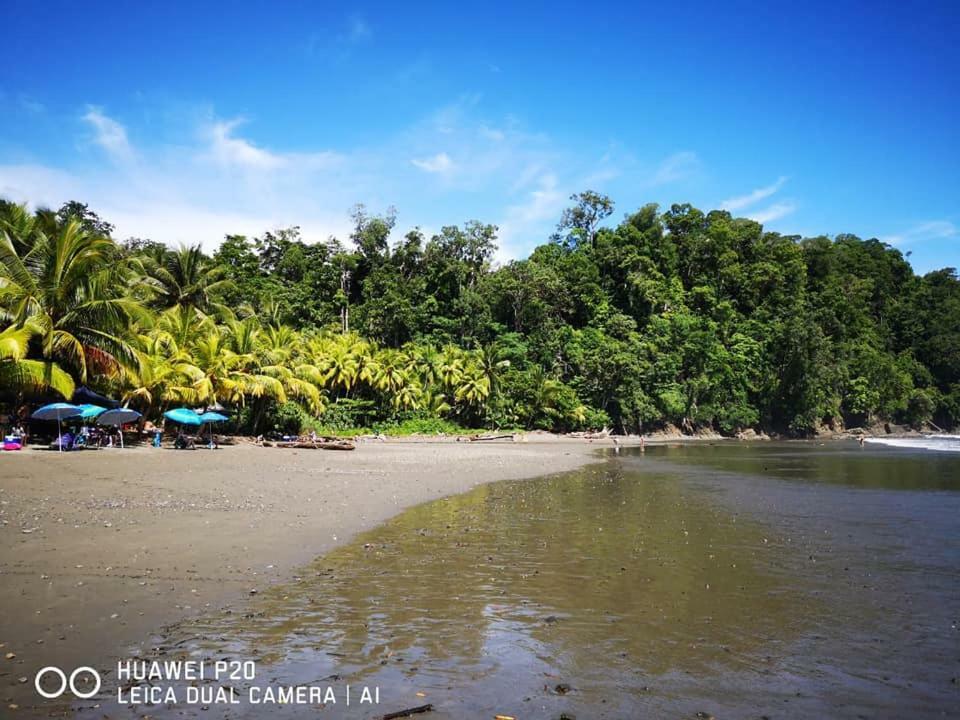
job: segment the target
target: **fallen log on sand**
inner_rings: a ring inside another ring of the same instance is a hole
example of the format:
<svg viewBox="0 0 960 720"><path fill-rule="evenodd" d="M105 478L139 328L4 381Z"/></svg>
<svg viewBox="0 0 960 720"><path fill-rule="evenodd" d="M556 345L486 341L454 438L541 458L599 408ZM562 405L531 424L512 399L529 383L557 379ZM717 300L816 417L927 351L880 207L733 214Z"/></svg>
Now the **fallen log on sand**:
<svg viewBox="0 0 960 720"><path fill-rule="evenodd" d="M426 704L424 705L418 706L395 712L388 713L382 716L381 720L394 720L398 718L408 717L412 715L433 711L433 704Z"/></svg>
<svg viewBox="0 0 960 720"><path fill-rule="evenodd" d="M299 441L264 441L262 446L271 447L301 449L345 450L354 450L355 446L352 442L346 441Z"/></svg>
<svg viewBox="0 0 960 720"><path fill-rule="evenodd" d="M472 442L477 441L488 441L506 439L513 439L513 434L506 434L502 435L488 435L472 436L468 439Z"/></svg>

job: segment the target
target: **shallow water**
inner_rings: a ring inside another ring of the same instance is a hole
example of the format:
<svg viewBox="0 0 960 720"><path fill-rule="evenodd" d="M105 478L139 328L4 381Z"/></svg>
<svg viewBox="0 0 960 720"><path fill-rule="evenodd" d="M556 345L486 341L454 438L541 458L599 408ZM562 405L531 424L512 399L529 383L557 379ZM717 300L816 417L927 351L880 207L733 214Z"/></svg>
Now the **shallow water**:
<svg viewBox="0 0 960 720"><path fill-rule="evenodd" d="M837 445L724 443L710 446L650 447L644 455L625 452L579 472L535 480L499 483L412 509L307 567L298 581L258 595L246 613L216 614L177 628L158 640L157 658L256 659L257 680L233 682L241 705L138 707L135 714L249 717L370 717L431 702L436 709L424 719L508 716L520 718L693 717L699 712L724 717L913 717L955 715L960 702L960 460L954 455ZM249 686L304 684L335 686L339 701L320 710L247 704ZM343 687L379 686L379 706L344 706ZM112 699L80 716L120 716Z"/></svg>

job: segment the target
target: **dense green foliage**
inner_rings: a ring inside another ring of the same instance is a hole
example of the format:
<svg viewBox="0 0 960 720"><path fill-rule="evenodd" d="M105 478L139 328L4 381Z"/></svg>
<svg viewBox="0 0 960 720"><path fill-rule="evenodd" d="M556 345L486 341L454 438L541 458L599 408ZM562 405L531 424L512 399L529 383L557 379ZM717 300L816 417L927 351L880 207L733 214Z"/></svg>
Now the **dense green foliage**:
<svg viewBox="0 0 960 720"><path fill-rule="evenodd" d="M600 224L614 212L610 198L590 192L574 196L553 237L524 260L494 265L497 227L476 222L446 227L428 240L417 228L393 241L396 215L375 216L357 206L350 241L305 244L294 227L255 238L228 235L211 258L196 248L173 250L147 240L112 241L112 226L79 202L33 213L10 203L0 205L0 392L8 401L45 392L68 395L74 382L85 382L155 415L172 404L204 405L219 402L237 411L237 424L245 430L452 429L459 427L519 427L564 430L609 426L628 433L672 424L687 431L710 428L728 434L751 427L802 436L824 428L888 421L953 427L960 423L960 282L952 268L917 277L899 250L852 236L798 238L767 232L754 221L676 204L664 213L648 204L612 228Z"/></svg>

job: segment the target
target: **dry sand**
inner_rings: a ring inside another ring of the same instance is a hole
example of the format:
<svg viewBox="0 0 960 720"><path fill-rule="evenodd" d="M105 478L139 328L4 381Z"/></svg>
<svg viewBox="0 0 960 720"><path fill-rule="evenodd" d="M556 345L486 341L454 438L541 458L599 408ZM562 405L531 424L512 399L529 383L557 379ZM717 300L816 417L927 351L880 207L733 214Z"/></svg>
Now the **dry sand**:
<svg viewBox="0 0 960 720"><path fill-rule="evenodd" d="M531 477L573 469L597 459L595 450L613 445L609 440L586 441L540 437L524 443L362 442L354 452L280 449L241 445L212 450L180 451L146 448L59 453L37 450L0 454L0 716L14 703L26 710L37 701L32 678L42 666L108 665L149 646L149 638L165 625L248 598L251 592L293 578L296 568L414 504L465 491L483 482Z"/></svg>

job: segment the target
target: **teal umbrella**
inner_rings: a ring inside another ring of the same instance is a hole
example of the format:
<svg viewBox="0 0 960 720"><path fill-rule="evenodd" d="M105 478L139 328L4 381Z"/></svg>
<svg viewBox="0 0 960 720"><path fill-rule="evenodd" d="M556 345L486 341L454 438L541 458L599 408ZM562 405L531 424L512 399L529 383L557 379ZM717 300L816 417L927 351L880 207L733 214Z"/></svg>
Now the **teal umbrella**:
<svg viewBox="0 0 960 720"><path fill-rule="evenodd" d="M123 440L122 425L136 420L141 417L141 413L128 408L118 408L104 412L97 420L97 424L116 426L119 432L121 449L123 448Z"/></svg>
<svg viewBox="0 0 960 720"><path fill-rule="evenodd" d="M81 411L79 417L84 420L88 419L95 418L105 412L107 408L92 404L82 404L77 406Z"/></svg>
<svg viewBox="0 0 960 720"><path fill-rule="evenodd" d="M62 453L62 443L61 420L65 418L75 418L81 414L81 407L66 403L54 403L38 408L30 417L39 420L52 420L56 419L58 426L58 450Z"/></svg>
<svg viewBox="0 0 960 720"><path fill-rule="evenodd" d="M170 420L184 425L199 426L204 422L199 414L192 410L187 408L175 408L164 413L164 417Z"/></svg>
<svg viewBox="0 0 960 720"><path fill-rule="evenodd" d="M211 411L207 411L199 416L203 423L211 423L227 421L229 418L219 413ZM213 441L212 430L211 432L210 441L208 446L212 448L213 446Z"/></svg>

